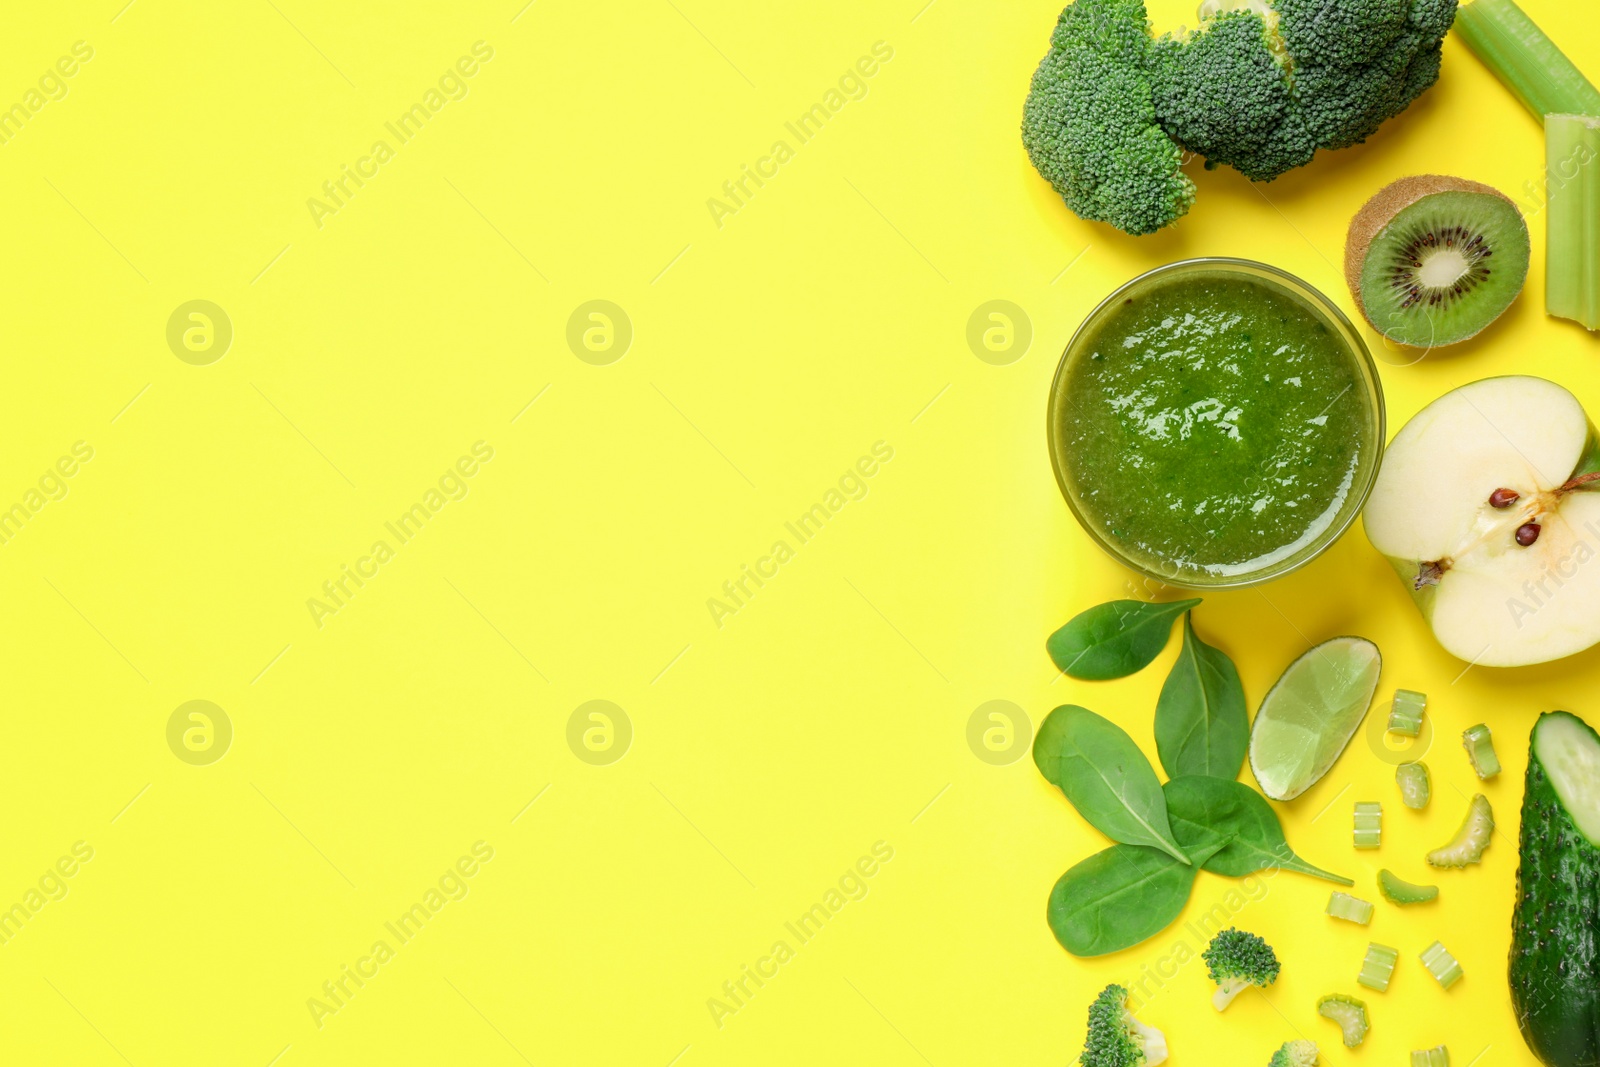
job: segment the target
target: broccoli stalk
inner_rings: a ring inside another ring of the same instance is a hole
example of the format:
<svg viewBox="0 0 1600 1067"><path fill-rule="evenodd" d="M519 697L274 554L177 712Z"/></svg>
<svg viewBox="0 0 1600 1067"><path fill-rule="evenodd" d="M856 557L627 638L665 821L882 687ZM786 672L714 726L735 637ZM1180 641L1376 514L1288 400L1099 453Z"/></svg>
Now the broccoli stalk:
<svg viewBox="0 0 1600 1067"><path fill-rule="evenodd" d="M1315 1043L1308 1040L1293 1040L1285 1043L1273 1056L1269 1062L1268 1067L1314 1067L1318 1060L1319 1051Z"/></svg>
<svg viewBox="0 0 1600 1067"><path fill-rule="evenodd" d="M1089 1007L1087 1037L1080 1061L1081 1067L1155 1067L1165 1061L1169 1053L1163 1032L1144 1024L1134 1017L1128 1007L1128 989L1114 984L1105 988Z"/></svg>
<svg viewBox="0 0 1600 1067"><path fill-rule="evenodd" d="M1218 986L1213 996L1213 1004L1217 1011L1224 1011L1239 994L1247 988L1268 986L1276 980L1280 969L1280 964L1272 948L1258 935L1230 928L1217 934L1202 954L1211 978Z"/></svg>

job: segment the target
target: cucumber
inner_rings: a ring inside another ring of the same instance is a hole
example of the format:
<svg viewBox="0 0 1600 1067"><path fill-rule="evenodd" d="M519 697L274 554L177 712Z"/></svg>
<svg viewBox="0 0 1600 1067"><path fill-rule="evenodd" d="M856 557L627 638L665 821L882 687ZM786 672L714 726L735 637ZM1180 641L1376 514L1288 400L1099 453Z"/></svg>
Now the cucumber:
<svg viewBox="0 0 1600 1067"><path fill-rule="evenodd" d="M1600 946L1595 935L1600 926L1600 746L1600 736L1578 717L1560 711L1543 714L1532 731L1522 813L1518 882L1509 967L1511 998L1519 1026L1530 1049L1549 1067L1593 1067L1600 1062Z"/></svg>

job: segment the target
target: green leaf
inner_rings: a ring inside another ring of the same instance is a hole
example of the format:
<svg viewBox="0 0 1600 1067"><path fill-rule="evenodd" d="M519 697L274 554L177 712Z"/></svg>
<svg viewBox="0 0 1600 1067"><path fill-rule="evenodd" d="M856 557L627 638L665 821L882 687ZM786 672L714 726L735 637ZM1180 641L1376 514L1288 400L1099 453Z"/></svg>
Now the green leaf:
<svg viewBox="0 0 1600 1067"><path fill-rule="evenodd" d="M1034 761L1046 779L1059 787L1086 821L1114 841L1125 844L1150 846L1165 852L1183 864L1190 863L1173 834L1168 821L1166 802L1157 776L1144 754L1125 732L1105 718L1077 705L1063 705L1053 710L1041 726L1033 748Z"/></svg>
<svg viewBox="0 0 1600 1067"><path fill-rule="evenodd" d="M1098 956L1129 948L1159 933L1180 915L1189 898L1198 866L1181 864L1169 855L1151 848L1118 844L1086 859L1067 871L1053 886L1047 908L1047 920L1058 942L1069 952L1080 957ZM1194 854L1197 863L1204 863L1222 844L1215 844Z"/></svg>
<svg viewBox="0 0 1600 1067"><path fill-rule="evenodd" d="M1301 873L1344 885L1352 885L1353 881L1313 866L1295 854L1288 845L1277 814L1265 798L1244 783L1207 776L1188 776L1171 779L1164 788L1171 826L1180 843L1191 855L1216 845L1223 846L1205 862L1205 870L1221 875L1239 878L1263 869L1274 868Z"/></svg>
<svg viewBox="0 0 1600 1067"><path fill-rule="evenodd" d="M1227 655L1196 637L1190 613L1185 615L1183 647L1165 682L1156 707L1154 732L1160 761L1169 779L1189 775L1204 775L1229 780L1237 779L1249 745L1249 724L1243 687L1235 666Z"/></svg>
<svg viewBox="0 0 1600 1067"><path fill-rule="evenodd" d="M1202 602L1199 598L1166 603L1149 603L1132 600L1117 600L1093 607L1075 617L1047 638L1047 650L1057 667L1070 676L1085 680L1108 680L1133 674L1151 662L1166 645L1173 619Z"/></svg>

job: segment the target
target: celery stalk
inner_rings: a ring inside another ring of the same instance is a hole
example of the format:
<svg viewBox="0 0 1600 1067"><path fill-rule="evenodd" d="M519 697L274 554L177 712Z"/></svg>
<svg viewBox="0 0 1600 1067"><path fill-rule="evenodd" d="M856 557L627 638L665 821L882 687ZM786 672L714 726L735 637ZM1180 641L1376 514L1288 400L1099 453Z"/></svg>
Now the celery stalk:
<svg viewBox="0 0 1600 1067"><path fill-rule="evenodd" d="M1382 803L1372 802L1357 802L1354 811L1354 831L1353 835L1354 847L1358 849L1375 849L1381 846L1382 818Z"/></svg>
<svg viewBox="0 0 1600 1067"><path fill-rule="evenodd" d="M1375 907L1372 903L1345 893L1335 891L1331 895L1325 912L1330 916L1364 925L1370 923Z"/></svg>
<svg viewBox="0 0 1600 1067"><path fill-rule="evenodd" d="M1401 764L1396 768L1396 779L1404 804L1410 809L1422 809L1428 806L1431 792L1431 783L1429 771L1425 763L1418 761Z"/></svg>
<svg viewBox="0 0 1600 1067"><path fill-rule="evenodd" d="M1370 943L1357 982L1362 985L1380 992L1386 992L1399 956L1398 950L1374 942Z"/></svg>
<svg viewBox="0 0 1600 1067"><path fill-rule="evenodd" d="M1447 990L1463 977L1463 969L1459 963L1440 942L1436 941L1420 954L1421 960L1435 979Z"/></svg>
<svg viewBox="0 0 1600 1067"><path fill-rule="evenodd" d="M1548 185L1547 312L1553 316L1577 321L1591 331L1600 330L1600 118L1553 113L1546 118L1547 176Z"/></svg>
<svg viewBox="0 0 1600 1067"><path fill-rule="evenodd" d="M1467 45L1539 120L1552 113L1600 115L1600 91L1512 0L1475 0L1459 8L1454 28Z"/></svg>
<svg viewBox="0 0 1600 1067"><path fill-rule="evenodd" d="M1463 743L1476 774L1483 781L1500 773L1501 766L1493 745L1491 732L1486 724L1478 724L1465 731L1463 735Z"/></svg>
<svg viewBox="0 0 1600 1067"><path fill-rule="evenodd" d="M1398 688L1395 692L1387 727L1390 732L1409 737L1419 736L1427 699L1425 694L1418 692Z"/></svg>

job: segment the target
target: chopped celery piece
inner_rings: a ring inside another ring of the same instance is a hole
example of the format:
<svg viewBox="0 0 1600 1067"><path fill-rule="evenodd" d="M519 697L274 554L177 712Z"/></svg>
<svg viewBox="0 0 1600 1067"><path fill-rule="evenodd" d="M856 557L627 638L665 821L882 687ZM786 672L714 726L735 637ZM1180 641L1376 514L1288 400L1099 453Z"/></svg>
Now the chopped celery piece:
<svg viewBox="0 0 1600 1067"><path fill-rule="evenodd" d="M1480 779L1485 780L1500 773L1501 767L1493 745L1491 732L1486 724L1478 724L1463 732L1463 744L1468 754L1474 769Z"/></svg>
<svg viewBox="0 0 1600 1067"><path fill-rule="evenodd" d="M1394 695L1387 727L1389 732L1410 737L1418 737L1427 699L1425 694L1403 689L1397 689Z"/></svg>
<svg viewBox="0 0 1600 1067"><path fill-rule="evenodd" d="M1335 891L1331 895L1325 912L1330 916L1364 925L1370 923L1375 907L1372 903L1342 892Z"/></svg>
<svg viewBox="0 0 1600 1067"><path fill-rule="evenodd" d="M1600 114L1600 92L1540 28L1511 0L1476 0L1460 7L1453 27L1461 38L1498 79L1502 81L1540 122L1551 113ZM1589 28L1589 24L1575 17L1575 28Z"/></svg>
<svg viewBox="0 0 1600 1067"><path fill-rule="evenodd" d="M1377 849L1381 843L1382 819L1382 805L1376 802L1359 802L1355 804L1354 817L1354 847L1358 849Z"/></svg>
<svg viewBox="0 0 1600 1067"><path fill-rule="evenodd" d="M1419 761L1401 764L1396 769L1396 780L1404 805L1416 811L1427 807L1431 794L1431 781L1429 772L1425 763Z"/></svg>
<svg viewBox="0 0 1600 1067"><path fill-rule="evenodd" d="M1551 113L1546 119L1548 222L1546 303L1548 315L1575 321L1592 331L1600 329L1600 175L1596 175L1596 162L1600 155L1600 118Z"/></svg>
<svg viewBox="0 0 1600 1067"><path fill-rule="evenodd" d="M1439 892L1438 886L1423 886L1409 883L1399 878L1385 868L1379 872L1378 881L1380 892L1386 900L1399 905L1406 905L1423 903L1437 899Z"/></svg>
<svg viewBox="0 0 1600 1067"><path fill-rule="evenodd" d="M1411 1067L1449 1067L1450 1061L1447 1048L1442 1045L1431 1049L1411 1052Z"/></svg>
<svg viewBox="0 0 1600 1067"><path fill-rule="evenodd" d="M1484 851L1491 842L1495 825L1491 806L1486 796L1476 793L1470 803L1466 817L1452 840L1444 846L1427 854L1427 862L1435 867L1461 868L1473 863L1480 863Z"/></svg>
<svg viewBox="0 0 1600 1067"><path fill-rule="evenodd" d="M1440 942L1436 941L1420 954L1420 959L1443 988L1448 989L1463 977L1463 970L1459 963Z"/></svg>
<svg viewBox="0 0 1600 1067"><path fill-rule="evenodd" d="M1380 992L1386 992L1399 956L1398 949L1370 942L1357 982L1362 985Z"/></svg>
<svg viewBox="0 0 1600 1067"><path fill-rule="evenodd" d="M1334 994L1320 998L1317 1005L1319 1014L1340 1026L1344 1046L1351 1048L1359 1046L1364 1040L1370 1028L1365 1004L1361 1000L1341 994Z"/></svg>

